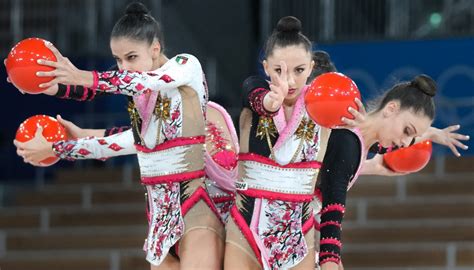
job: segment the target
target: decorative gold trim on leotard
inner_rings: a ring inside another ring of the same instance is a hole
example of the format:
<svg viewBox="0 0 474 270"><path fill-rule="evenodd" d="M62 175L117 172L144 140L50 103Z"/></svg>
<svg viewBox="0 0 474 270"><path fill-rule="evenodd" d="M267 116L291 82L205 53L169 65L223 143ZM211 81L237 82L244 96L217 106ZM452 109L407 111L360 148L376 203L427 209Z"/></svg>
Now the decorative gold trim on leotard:
<svg viewBox="0 0 474 270"><path fill-rule="evenodd" d="M170 115L171 99L166 97L162 97L161 94L158 94L157 100L153 114L155 115L159 122L158 123L158 132L156 140L156 144L159 144L161 136L161 132L163 121L164 120L168 120L170 117Z"/></svg>
<svg viewBox="0 0 474 270"><path fill-rule="evenodd" d="M315 134L314 130L315 126L315 124L312 120L308 119L305 117L303 117L300 124L297 129L295 133L296 137L301 140L300 141L298 147L291 159L290 162L291 163L295 162L296 159L303 146L304 142L311 142L313 139Z"/></svg>
<svg viewBox="0 0 474 270"><path fill-rule="evenodd" d="M309 142L313 140L314 136L314 129L316 125L315 124L312 120L308 119L305 117L303 117L300 124L297 129L295 133L296 137L299 139L303 139L307 142Z"/></svg>
<svg viewBox="0 0 474 270"><path fill-rule="evenodd" d="M293 163L296 159L301 151L304 144L304 142L310 142L314 139L315 132L314 130L316 126L314 122L310 119L303 117L298 127L295 132L296 138L300 140L297 149L293 155L289 163ZM260 116L259 123L257 128L256 137L260 139L266 138L268 146L270 150L272 159L275 160L275 155L273 150L273 146L271 142L271 137L276 137L277 130L272 118L268 117Z"/></svg>
<svg viewBox="0 0 474 270"><path fill-rule="evenodd" d="M276 137L277 131L276 127L271 117L262 116L259 118L259 122L258 124L256 133L256 137L262 140L265 137L267 141L268 146L270 150L272 159L275 160L275 155L273 150L273 146L271 142L271 137Z"/></svg>
<svg viewBox="0 0 474 270"><path fill-rule="evenodd" d="M144 145L144 141L141 135L139 128L140 117L138 111L135 106L134 102L130 101L128 103L127 110L130 116L131 122L132 127L134 128L140 140L140 142L143 146Z"/></svg>

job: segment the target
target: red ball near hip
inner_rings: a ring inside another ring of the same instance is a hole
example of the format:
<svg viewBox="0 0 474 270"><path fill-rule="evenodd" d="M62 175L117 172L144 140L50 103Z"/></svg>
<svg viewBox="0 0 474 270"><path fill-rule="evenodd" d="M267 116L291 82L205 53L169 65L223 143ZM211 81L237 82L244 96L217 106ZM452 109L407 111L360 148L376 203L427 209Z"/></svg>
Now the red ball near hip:
<svg viewBox="0 0 474 270"><path fill-rule="evenodd" d="M310 117L318 124L323 127L332 128L336 126L340 126L345 124L341 121L342 116L353 120L353 116L348 112L348 108L352 107L358 111L358 107L354 100L356 98L360 99L360 93L355 83L348 77L343 74L335 72L329 72L316 77L310 85L305 96L305 102L307 111Z"/></svg>
<svg viewBox="0 0 474 270"><path fill-rule="evenodd" d="M40 59L52 61L56 61L57 59L51 50L44 45L45 40L37 38L29 38L21 41L12 48L6 60L6 69L11 82L18 88L31 94L37 94L43 92L45 89L39 87L40 84L51 81L55 77L39 77L35 74L39 71L51 71L55 69L47 66L39 65L36 61Z"/></svg>
<svg viewBox="0 0 474 270"><path fill-rule="evenodd" d="M42 134L48 142L56 142L60 140L67 140L66 130L56 119L49 116L43 115L36 115L31 117L30 117L21 123L16 133L15 139L20 142L26 142L34 138L38 126L44 127ZM47 166L51 165L55 163L60 159L55 156L51 156L41 161L41 165Z"/></svg>
<svg viewBox="0 0 474 270"><path fill-rule="evenodd" d="M430 159L432 152L432 144L430 140L426 140L407 147L403 148L384 154L384 161L387 166L392 170L396 172L405 173L409 173L416 172L422 169L426 166Z"/></svg>

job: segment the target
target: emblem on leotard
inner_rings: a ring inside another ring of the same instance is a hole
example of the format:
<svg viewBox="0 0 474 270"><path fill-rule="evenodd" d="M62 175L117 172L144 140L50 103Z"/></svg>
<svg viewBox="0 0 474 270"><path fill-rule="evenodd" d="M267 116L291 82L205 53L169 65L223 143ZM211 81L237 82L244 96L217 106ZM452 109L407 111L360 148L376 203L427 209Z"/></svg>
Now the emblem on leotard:
<svg viewBox="0 0 474 270"><path fill-rule="evenodd" d="M176 58L176 62L181 65L183 65L187 63L188 59L187 57L181 56L177 56Z"/></svg>

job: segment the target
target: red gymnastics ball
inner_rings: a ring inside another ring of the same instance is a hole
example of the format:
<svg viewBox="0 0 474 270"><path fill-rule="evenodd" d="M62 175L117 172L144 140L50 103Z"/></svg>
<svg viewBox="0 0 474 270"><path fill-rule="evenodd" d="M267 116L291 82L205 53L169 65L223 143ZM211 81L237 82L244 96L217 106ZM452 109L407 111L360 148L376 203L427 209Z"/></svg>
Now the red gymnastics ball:
<svg viewBox="0 0 474 270"><path fill-rule="evenodd" d="M67 139L66 130L55 118L45 115L36 115L31 117L30 117L21 123L16 133L15 139L20 142L26 142L34 138L38 126L44 127L42 134L48 142L55 142ZM51 165L55 163L60 159L55 156L44 159L40 163L43 165L47 166Z"/></svg>
<svg viewBox="0 0 474 270"><path fill-rule="evenodd" d="M33 94L37 94L43 92L45 89L39 87L40 84L51 81L55 77L39 77L35 74L39 71L51 71L55 69L47 66L40 65L36 62L40 59L52 61L57 61L56 57L50 49L45 46L45 40L38 38L29 38L21 41L12 48L6 60L6 68L10 81L20 90Z"/></svg>
<svg viewBox="0 0 474 270"><path fill-rule="evenodd" d="M360 93L355 83L348 77L343 74L335 72L329 72L316 77L310 85L305 95L305 102L307 111L310 117L318 124L323 127L332 128L336 126L340 126L345 124L341 121L342 116L353 120L353 116L348 112L348 108L352 107L358 111L358 107L354 100L356 98L360 99Z"/></svg>
<svg viewBox="0 0 474 270"><path fill-rule="evenodd" d="M387 166L392 170L396 172L405 173L410 173L419 171L425 167L429 161L432 153L432 143L430 140L426 140L415 144L408 147L401 148L391 152L384 154L384 161Z"/></svg>

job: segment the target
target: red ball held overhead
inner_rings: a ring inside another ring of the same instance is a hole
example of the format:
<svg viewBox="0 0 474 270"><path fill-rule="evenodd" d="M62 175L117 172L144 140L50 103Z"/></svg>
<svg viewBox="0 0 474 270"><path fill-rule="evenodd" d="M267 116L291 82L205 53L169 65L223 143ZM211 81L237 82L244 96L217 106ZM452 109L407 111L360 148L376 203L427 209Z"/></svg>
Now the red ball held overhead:
<svg viewBox="0 0 474 270"><path fill-rule="evenodd" d="M55 142L67 139L66 131L64 127L54 118L46 115L36 115L31 117L30 117L21 123L16 133L15 139L20 142L26 142L34 138L38 126L44 127L42 134L48 142ZM55 156L51 156L41 161L41 165L47 166L51 165L55 163L60 159Z"/></svg>
<svg viewBox="0 0 474 270"><path fill-rule="evenodd" d="M39 87L40 84L51 81L55 77L39 77L35 74L39 71L52 71L54 68L37 64L37 60L42 59L52 61L56 61L57 59L51 50L45 46L45 40L38 38L27 38L16 44L11 50L6 60L6 70L11 82L18 88L31 94L37 94L43 92L45 89Z"/></svg>
<svg viewBox="0 0 474 270"><path fill-rule="evenodd" d="M410 173L419 171L425 167L429 161L432 153L432 143L430 140L426 140L407 147L406 147L384 154L384 161L387 166L392 170L396 172L405 173Z"/></svg>
<svg viewBox="0 0 474 270"><path fill-rule="evenodd" d="M329 72L316 77L310 85L305 96L305 102L307 111L310 117L318 124L323 127L332 128L336 126L340 126L345 124L341 121L342 116L353 120L353 116L348 112L348 108L352 107L358 111L358 107L354 100L356 98L361 99L359 90L354 82L348 77L341 73L335 72Z"/></svg>

